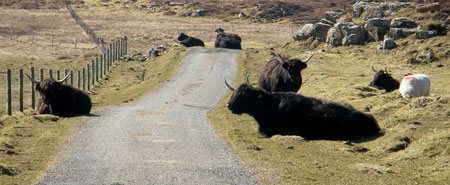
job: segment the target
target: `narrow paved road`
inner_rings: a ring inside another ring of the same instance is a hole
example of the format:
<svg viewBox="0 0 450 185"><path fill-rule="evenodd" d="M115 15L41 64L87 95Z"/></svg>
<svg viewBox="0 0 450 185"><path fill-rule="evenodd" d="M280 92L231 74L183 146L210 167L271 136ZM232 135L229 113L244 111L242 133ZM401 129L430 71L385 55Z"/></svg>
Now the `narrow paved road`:
<svg viewBox="0 0 450 185"><path fill-rule="evenodd" d="M253 174L231 153L228 146L216 136L207 118L207 111L213 108L226 92L226 87L223 82L224 76L232 82L235 75L239 50L217 49L204 49L196 48L189 51L179 71L174 78L162 88L143 98L139 101L125 106L111 108L98 113L98 117L91 118L83 125L65 153L60 162L39 184L96 184L123 184L129 185L152 184L205 184L209 185L218 184L256 184Z"/></svg>

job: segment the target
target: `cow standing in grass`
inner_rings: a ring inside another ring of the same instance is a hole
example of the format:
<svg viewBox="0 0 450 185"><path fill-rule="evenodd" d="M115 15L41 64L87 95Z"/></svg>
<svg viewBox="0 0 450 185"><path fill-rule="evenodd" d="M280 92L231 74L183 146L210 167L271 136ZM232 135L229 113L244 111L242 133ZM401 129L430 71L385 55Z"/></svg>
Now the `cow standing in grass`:
<svg viewBox="0 0 450 185"><path fill-rule="evenodd" d="M311 59L313 55L311 55L308 59L303 62L299 59L287 59L280 56L275 56L267 62L260 75L259 80L259 84L261 88L267 91L274 92L297 92L300 88L302 84L302 80L301 71L307 67L307 62Z"/></svg>
<svg viewBox="0 0 450 185"><path fill-rule="evenodd" d="M87 114L90 112L92 105L91 100L87 93L83 91L62 83L67 80L70 74L66 75L62 80L46 79L41 81L37 81L32 78L26 74L26 75L32 82L36 84L35 89L40 93L41 97L38 103L38 114L50 114L58 116L67 117L73 116L79 114Z"/></svg>
<svg viewBox="0 0 450 185"><path fill-rule="evenodd" d="M385 70L381 70L377 71L371 64L371 69L377 74L375 74L372 82L368 85L376 88L380 90L385 90L383 91L389 92L393 91L399 88L399 82L390 75L392 74L389 74L386 66Z"/></svg>
<svg viewBox="0 0 450 185"><path fill-rule="evenodd" d="M205 46L203 41L197 38L188 36L186 34L182 33L180 33L179 37L177 39L179 43L187 47L199 46L203 47Z"/></svg>
<svg viewBox="0 0 450 185"><path fill-rule="evenodd" d="M225 80L227 86L233 93L228 103L228 109L234 114L239 114L246 113L254 117L259 126L258 131L262 134L269 137L277 134L284 135L297 135L309 140L318 140L322 139L329 140L346 140L372 136L380 131L378 124L373 116L357 110L348 104L337 103L305 96L290 92L268 92L262 89L256 88L249 84L247 75L247 84L243 84L237 89L232 88Z"/></svg>
<svg viewBox="0 0 450 185"><path fill-rule="evenodd" d="M218 48L238 49L242 49L241 46L241 38L236 34L225 33L223 29L221 28L219 28L214 31L217 33L215 43L215 47Z"/></svg>

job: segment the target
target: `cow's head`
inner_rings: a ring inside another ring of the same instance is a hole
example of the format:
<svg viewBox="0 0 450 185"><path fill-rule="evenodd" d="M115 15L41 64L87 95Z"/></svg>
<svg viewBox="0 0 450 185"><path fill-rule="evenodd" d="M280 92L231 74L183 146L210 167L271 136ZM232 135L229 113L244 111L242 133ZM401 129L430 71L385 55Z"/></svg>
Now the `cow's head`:
<svg viewBox="0 0 450 185"><path fill-rule="evenodd" d="M181 41L187 39L188 37L186 34L182 33L181 32L177 39L179 41Z"/></svg>
<svg viewBox="0 0 450 185"><path fill-rule="evenodd" d="M227 105L228 109L234 114L239 114L246 113L250 114L256 110L258 106L258 102L264 95L264 91L251 85L248 81L248 76L250 75L247 75L247 80L246 78L247 83L245 84L240 85L237 89L233 88L228 84L226 80L225 81L226 86L230 89L233 93L230 98Z"/></svg>
<svg viewBox="0 0 450 185"><path fill-rule="evenodd" d="M381 90L384 90L388 92L392 91L398 88L398 81L393 78L388 72L386 66L385 70L381 70L377 71L371 64L371 69L376 73L372 82L370 82L369 86L371 86Z"/></svg>
<svg viewBox="0 0 450 185"><path fill-rule="evenodd" d="M32 78L27 74L26 75L32 82L36 84L35 86L35 90L39 92L41 96L42 100L45 104L50 104L54 101L57 96L61 86L64 81L67 80L70 75L71 74L66 75L62 80L56 80L52 79L52 78L39 81L36 80Z"/></svg>
<svg viewBox="0 0 450 185"><path fill-rule="evenodd" d="M224 29L220 28L215 29L215 32L218 33L223 33L224 31Z"/></svg>
<svg viewBox="0 0 450 185"><path fill-rule="evenodd" d="M307 68L307 63L313 56L312 54L310 57L303 62L299 59L296 58L292 59L284 59L280 56L278 56L283 63L283 68L284 68L292 73L297 73L306 68Z"/></svg>

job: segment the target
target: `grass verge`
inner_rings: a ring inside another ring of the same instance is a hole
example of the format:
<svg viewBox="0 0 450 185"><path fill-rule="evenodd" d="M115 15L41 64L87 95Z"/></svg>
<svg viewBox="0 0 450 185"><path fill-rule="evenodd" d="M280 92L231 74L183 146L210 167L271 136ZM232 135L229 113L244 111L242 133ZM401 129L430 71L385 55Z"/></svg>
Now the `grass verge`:
<svg viewBox="0 0 450 185"><path fill-rule="evenodd" d="M335 141L307 141L298 136L274 136L270 138L263 137L257 133L257 125L253 118L247 115L232 115L225 106L232 92L227 93L214 110L210 111L208 115L216 131L229 145L234 153L247 165L256 172L261 184L440 184L447 184L450 179L450 161L448 157L450 150L448 143L450 139L450 106L449 101L450 87L442 85L449 80L450 59L444 54L450 44L449 37L437 37L429 40L417 40L410 38L398 40L399 48L388 51L384 51L375 49L379 43L370 43L364 46L349 46L329 48L320 43L317 48L311 48L307 42L293 42L283 49L279 47L260 49L245 49L239 56L238 74L232 86L236 87L244 82L247 71L251 74L250 81L256 84L260 71L270 58L270 52L278 51L287 56L305 59L312 53L316 54L302 73L304 82L299 92L304 95L340 102L346 102L361 110L368 112L374 115L383 131L384 135L373 140ZM402 99L398 91L387 93L367 86L375 74L370 69L371 63L378 69L384 69L385 65L394 78L401 80L403 76L409 73L424 73L430 76L432 83L431 96L408 99ZM418 57L431 48L441 56L436 62L408 63L411 57ZM319 52L322 48L326 52Z"/></svg>
<svg viewBox="0 0 450 185"><path fill-rule="evenodd" d="M57 161L80 126L81 123L89 117L81 116L70 118L62 118L50 115L34 115L34 110L27 110L24 114L17 113L12 116L4 116L0 118L0 184L33 184L40 180L46 173ZM106 79L95 86L91 95L94 107L92 113L113 105L117 105L135 100L162 86L167 81L173 77L180 65L186 51L185 47L174 46L170 48L161 56L155 59L144 62L134 61L127 62L123 61L116 63Z"/></svg>

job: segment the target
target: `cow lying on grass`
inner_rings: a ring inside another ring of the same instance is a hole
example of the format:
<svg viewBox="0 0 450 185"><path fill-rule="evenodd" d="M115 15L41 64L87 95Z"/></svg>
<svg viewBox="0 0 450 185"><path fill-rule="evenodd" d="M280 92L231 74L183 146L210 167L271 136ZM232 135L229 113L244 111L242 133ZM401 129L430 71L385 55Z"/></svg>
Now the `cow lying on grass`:
<svg viewBox="0 0 450 185"><path fill-rule="evenodd" d="M57 81L53 79L46 79L41 81L37 81L32 78L26 74L26 75L32 82L36 84L35 89L40 93L41 97L38 103L38 114L50 114L58 116L67 117L73 116L77 114L87 114L90 112L92 105L91 100L87 93L83 91L62 83L68 79L69 75L65 76L65 78Z"/></svg>
<svg viewBox="0 0 450 185"><path fill-rule="evenodd" d="M228 109L234 114L239 114L246 113L254 117L259 126L258 131L262 134L269 137L276 134L285 135L297 135L309 140L317 140L321 139L330 140L346 140L372 136L380 131L380 129L375 119L372 115L361 112L357 110L348 104L337 103L304 96L290 92L268 92L262 89L256 88L249 84L247 75L247 84L243 84L237 89L232 88L225 80L227 86L233 93L228 103Z"/></svg>
<svg viewBox="0 0 450 185"><path fill-rule="evenodd" d="M287 59L280 56L275 56L267 62L261 73L259 80L259 84L261 88L267 91L274 92L297 92L300 88L302 84L302 80L301 71L307 67L307 62L311 59L313 55L311 55L308 59L303 62L299 59Z"/></svg>
<svg viewBox="0 0 450 185"><path fill-rule="evenodd" d="M399 82L392 77L391 74L389 74L386 66L385 70L381 70L377 71L371 64L371 69L376 73L372 82L368 85L376 88L380 90L385 90L385 92L390 92L395 90L399 88Z"/></svg>
<svg viewBox="0 0 450 185"><path fill-rule="evenodd" d="M203 41L197 38L192 37L185 35L187 34L181 33L177 39L179 43L187 47L199 46L203 47L205 46Z"/></svg>

